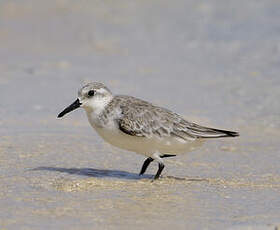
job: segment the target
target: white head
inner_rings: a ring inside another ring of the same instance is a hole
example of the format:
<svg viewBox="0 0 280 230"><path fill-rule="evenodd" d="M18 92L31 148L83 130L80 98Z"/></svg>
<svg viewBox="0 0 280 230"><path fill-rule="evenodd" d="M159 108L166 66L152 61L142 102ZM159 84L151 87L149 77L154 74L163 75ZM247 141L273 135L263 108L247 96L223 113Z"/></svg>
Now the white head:
<svg viewBox="0 0 280 230"><path fill-rule="evenodd" d="M62 111L57 117L61 117L70 112L80 107L84 108L88 114L93 112L97 114L99 114L111 100L112 100L113 96L111 92L105 85L101 83L100 83L95 82L84 85L78 92L78 99L69 106Z"/></svg>

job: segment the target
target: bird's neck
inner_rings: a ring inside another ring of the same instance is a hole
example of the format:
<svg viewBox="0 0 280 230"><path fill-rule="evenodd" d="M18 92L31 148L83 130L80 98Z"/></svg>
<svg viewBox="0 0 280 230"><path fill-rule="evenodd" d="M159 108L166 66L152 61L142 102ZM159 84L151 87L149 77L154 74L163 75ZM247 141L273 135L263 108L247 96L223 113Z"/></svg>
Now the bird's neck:
<svg viewBox="0 0 280 230"><path fill-rule="evenodd" d="M103 126L105 121L103 121L102 117L103 117L102 115L104 112L106 108L113 98L114 97L108 97L106 100L98 101L95 102L94 106L93 106L89 108L85 108L86 113L89 121L92 126L99 127Z"/></svg>

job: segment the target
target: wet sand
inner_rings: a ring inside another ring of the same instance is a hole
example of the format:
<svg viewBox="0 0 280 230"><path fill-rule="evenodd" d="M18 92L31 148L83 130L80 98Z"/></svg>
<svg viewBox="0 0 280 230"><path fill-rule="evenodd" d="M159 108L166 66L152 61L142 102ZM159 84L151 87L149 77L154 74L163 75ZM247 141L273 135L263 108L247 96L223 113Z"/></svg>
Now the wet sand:
<svg viewBox="0 0 280 230"><path fill-rule="evenodd" d="M275 1L231 1L224 3L217 1L206 2L188 1L114 1L40 1L25 0L21 1L1 1L0 6L0 128L0 229L171 229L276 229L280 221L280 141L279 103L280 95L280 39L279 20L280 4ZM182 114L187 119L201 124L240 132L240 137L208 141L200 150L167 160L162 178L152 183L151 179L158 167L153 163L144 177L137 176L145 157L114 148L103 142L89 125L83 110L76 111L62 119L55 118L62 109L76 99L78 88L87 81L102 81L115 93L133 95L153 102Z"/></svg>

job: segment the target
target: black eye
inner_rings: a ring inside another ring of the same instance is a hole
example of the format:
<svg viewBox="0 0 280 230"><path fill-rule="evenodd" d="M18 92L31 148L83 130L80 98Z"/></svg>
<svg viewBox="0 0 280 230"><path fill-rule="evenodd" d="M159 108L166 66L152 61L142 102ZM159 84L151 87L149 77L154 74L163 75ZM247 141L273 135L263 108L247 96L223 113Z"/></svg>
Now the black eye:
<svg viewBox="0 0 280 230"><path fill-rule="evenodd" d="M90 90L88 93L89 98L90 97L94 96L95 92L94 90Z"/></svg>

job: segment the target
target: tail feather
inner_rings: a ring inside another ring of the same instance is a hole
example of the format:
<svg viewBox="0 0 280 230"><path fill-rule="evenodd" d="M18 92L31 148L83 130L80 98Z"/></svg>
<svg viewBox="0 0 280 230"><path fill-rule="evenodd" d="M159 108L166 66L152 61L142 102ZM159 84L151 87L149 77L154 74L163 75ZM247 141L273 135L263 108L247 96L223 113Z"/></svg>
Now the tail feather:
<svg viewBox="0 0 280 230"><path fill-rule="evenodd" d="M190 134L198 138L210 138L229 137L235 137L239 136L239 133L234 131L223 130L212 128L210 128L202 126L192 123L192 125L188 127L188 134Z"/></svg>
<svg viewBox="0 0 280 230"><path fill-rule="evenodd" d="M234 131L221 130L217 129L212 129L212 130L217 132L217 134L220 133L219 135L221 135L221 137L235 137L239 136L239 133Z"/></svg>

